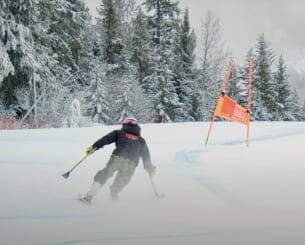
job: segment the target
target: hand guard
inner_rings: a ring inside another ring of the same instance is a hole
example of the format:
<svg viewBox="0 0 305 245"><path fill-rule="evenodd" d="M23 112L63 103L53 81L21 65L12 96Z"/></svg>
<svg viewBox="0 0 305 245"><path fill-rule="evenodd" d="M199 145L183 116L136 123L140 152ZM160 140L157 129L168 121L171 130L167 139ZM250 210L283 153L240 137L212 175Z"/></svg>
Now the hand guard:
<svg viewBox="0 0 305 245"><path fill-rule="evenodd" d="M93 148L93 146L91 146L87 148L86 151L87 156L89 154L91 154L97 149Z"/></svg>

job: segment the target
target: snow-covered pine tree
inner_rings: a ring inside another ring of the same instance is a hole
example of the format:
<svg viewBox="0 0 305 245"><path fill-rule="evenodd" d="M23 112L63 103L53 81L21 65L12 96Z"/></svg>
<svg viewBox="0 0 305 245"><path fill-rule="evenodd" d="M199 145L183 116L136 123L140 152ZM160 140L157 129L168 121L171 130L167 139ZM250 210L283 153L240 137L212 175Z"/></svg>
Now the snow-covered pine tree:
<svg viewBox="0 0 305 245"><path fill-rule="evenodd" d="M116 122L121 122L124 118L129 117L133 117L138 119L136 120L143 122L147 122L151 114L151 110L148 110L149 106L149 101L145 98L144 93L136 79L135 81L133 75L126 75L126 77L123 77L120 87L118 89L118 94L114 103L113 108L116 112Z"/></svg>
<svg viewBox="0 0 305 245"><path fill-rule="evenodd" d="M287 68L284 61L283 55L281 54L278 60L278 62L274 76L275 87L277 96L276 101L276 109L275 120L293 120L292 111L290 106L293 104L291 100L291 93L292 95L291 87L288 80Z"/></svg>
<svg viewBox="0 0 305 245"><path fill-rule="evenodd" d="M117 109L119 109L118 114L119 112L117 121L121 122L125 119L124 118L130 117L134 117L132 111L132 105L130 99L128 95L128 90L124 90L122 95L121 96L121 103L119 103L120 107Z"/></svg>
<svg viewBox="0 0 305 245"><path fill-rule="evenodd" d="M79 100L75 98L76 99L73 99L71 104L70 107L70 121L69 126L72 127L79 127L79 124L81 116L81 105Z"/></svg>
<svg viewBox="0 0 305 245"><path fill-rule="evenodd" d="M128 30L130 27L130 23L135 16L137 12L137 8L138 8L136 0L114 0L114 4L115 10L117 14L120 25L120 32L123 33L128 34Z"/></svg>
<svg viewBox="0 0 305 245"><path fill-rule="evenodd" d="M122 61L121 53L123 48L122 40L119 37L119 21L118 16L115 9L114 0L101 0L100 8L98 10L99 15L97 19L97 30L100 35L100 44L102 51L103 61L109 64L114 64L119 65Z"/></svg>
<svg viewBox="0 0 305 245"><path fill-rule="evenodd" d="M146 93L148 88L148 84L145 85L143 82L144 77L151 74L150 67L151 67L149 58L150 56L150 37L148 31L147 23L146 18L141 8L139 8L136 17L132 20L131 43L131 56L130 60L136 70L136 79L140 84Z"/></svg>
<svg viewBox="0 0 305 245"><path fill-rule="evenodd" d="M0 7L1 9L6 7L6 1L4 0L0 0Z"/></svg>
<svg viewBox="0 0 305 245"><path fill-rule="evenodd" d="M290 83L286 65L282 53L278 60L277 66L274 75L274 79L276 88L277 98L276 97L277 109L276 120L303 120L305 119L296 89Z"/></svg>
<svg viewBox="0 0 305 245"><path fill-rule="evenodd" d="M41 119L50 123L50 124L60 126L63 120L69 113L69 106L74 98L78 98L82 102L84 99L83 86L87 84L89 67L87 64L89 53L88 31L90 30L90 15L83 2L78 0L73 1L59 0L50 1L42 0L37 3L36 20L33 29L35 40L35 48L37 53L40 66L35 72L37 82L40 82L40 93L43 97L39 105L40 109Z"/></svg>
<svg viewBox="0 0 305 245"><path fill-rule="evenodd" d="M260 34L257 39L255 61L254 59L255 68L254 72L253 85L257 90L254 98L256 101L260 101L259 106L258 104L258 109L260 113L256 119L261 120L274 120L275 116L276 106L276 97L277 97L275 84L272 78L272 66L274 59L273 51L271 50L270 45L265 39L264 34Z"/></svg>
<svg viewBox="0 0 305 245"><path fill-rule="evenodd" d="M88 9L86 9L84 3L79 0L67 1L69 0L57 0L53 1L49 1L44 3L45 5L49 5L50 12L49 13L50 22L49 25L49 33L54 37L51 43L52 50L57 55L56 59L60 62L61 65L65 67L69 67L73 72L78 69L78 67L80 56L80 51L83 45L82 40L83 37L88 24L88 17L89 19Z"/></svg>
<svg viewBox="0 0 305 245"><path fill-rule="evenodd" d="M177 120L183 121L196 120L193 116L194 115L192 103L194 96L195 90L193 89L195 81L194 70L195 56L194 52L196 47L196 38L194 30L192 30L190 26L189 19L188 9L186 9L181 23L178 28L177 33L176 39L174 43L174 57L173 61L174 79L174 83L178 97L182 107L182 114L176 116L180 119Z"/></svg>
<svg viewBox="0 0 305 245"><path fill-rule="evenodd" d="M248 87L245 87L241 88L240 85L238 76L237 71L238 67L234 66L231 73L226 90L226 92L228 95L229 96L238 103L239 103L242 92L247 91L248 93ZM245 107L248 105L246 104L242 105ZM246 96L249 94L245 93L247 94L242 94Z"/></svg>
<svg viewBox="0 0 305 245"><path fill-rule="evenodd" d="M18 98L17 94L25 94L20 92L21 90L28 89L31 81L31 75L33 72L33 66L37 64L34 58L33 60L34 52L33 37L29 27L32 20L33 9L32 6L33 2L31 0L23 1L14 1L10 0L1 4L0 17L1 30L0 31L0 48L2 64L0 66L1 71L0 74L0 93L5 110L9 110L18 107L22 107L24 110L25 105L21 104Z"/></svg>
<svg viewBox="0 0 305 245"><path fill-rule="evenodd" d="M254 58L253 50L251 47L247 53L245 57L244 64L240 66L236 66L238 71L237 77L238 81L237 82L237 86L239 91L235 98L238 104L239 104L244 107L247 107L248 103L248 99L249 93L248 89L249 71L249 60L250 58ZM252 97L252 103L250 104L256 105L255 97L253 100L253 93L255 96L256 92L256 87L252 85L251 89ZM255 106L251 106L253 112L254 111L256 106ZM255 65L253 68L253 73L255 69Z"/></svg>
<svg viewBox="0 0 305 245"><path fill-rule="evenodd" d="M131 103L133 106L133 114L138 121L141 122L150 122L151 120L151 114L152 116L154 110L152 106L153 104L146 95L144 91L137 80L133 80L129 87L130 91L133 95L130 97Z"/></svg>
<svg viewBox="0 0 305 245"><path fill-rule="evenodd" d="M300 103L299 95L298 94L296 88L292 88L292 89L291 93L289 102L290 100L289 106L292 117L290 120L303 121L305 120L305 112L303 109L301 104Z"/></svg>
<svg viewBox="0 0 305 245"><path fill-rule="evenodd" d="M27 110L31 109L32 114L28 114L30 118L34 116L33 110L36 118L41 121L45 121L53 125L60 126L60 119L68 111L71 100L70 95L79 88L79 81L75 75L80 73L77 65L80 60L79 49L73 44L80 43L78 38L82 37L84 28L88 26L81 20L80 16L84 16L89 17L88 10L84 9L84 5L81 1L77 1L56 0L52 1L42 0L38 1L28 0L23 1L8 1L2 6L6 8L5 14L1 15L1 21L4 19L6 23L3 27L4 38L2 38L0 47L3 49L2 41L5 41L5 48L8 55L2 55L6 61L6 71L11 70L3 78L4 82L1 91L7 105L6 110L14 104L18 104ZM9 63L13 64L13 69L10 68ZM7 62L7 58L9 56L10 62ZM33 106L36 99L36 106Z"/></svg>
<svg viewBox="0 0 305 245"><path fill-rule="evenodd" d="M132 26L132 22L136 15L136 0L114 0L115 12L116 17L118 21L117 32L117 39L121 45L121 51L119 55L120 57L119 63L120 63L122 68L120 72L122 75L122 77L129 77L134 74L134 69L133 65L130 61L133 51L134 53L132 42L132 34L133 30Z"/></svg>
<svg viewBox="0 0 305 245"><path fill-rule="evenodd" d="M200 68L198 81L201 92L201 104L203 114L202 117L203 120L210 120L214 110L217 98L220 92L221 85L227 66L227 54L224 49L224 45L221 36L221 28L219 19L211 12L209 11L206 16L201 28L201 38L199 44L199 49L201 52L199 55Z"/></svg>
<svg viewBox="0 0 305 245"><path fill-rule="evenodd" d="M2 0L0 2L0 57L0 88L2 87L2 83L5 77L6 78L10 73L14 73L14 67L9 55L8 51L11 46L12 39L13 39L17 38L12 34L14 33L11 28L12 26L16 26L17 23L15 21L11 13L7 7L7 5L6 1ZM1 101L1 105L3 102L5 101ZM3 93L1 97L3 98Z"/></svg>
<svg viewBox="0 0 305 245"><path fill-rule="evenodd" d="M192 118L189 120L194 121L201 121L202 119L203 111L201 100L201 96L200 89L198 85L198 83L191 83L192 92L190 95L190 107L189 116Z"/></svg>
<svg viewBox="0 0 305 245"><path fill-rule="evenodd" d="M99 35L99 43L98 45L101 49L101 55L100 57L102 62L107 65L106 75L106 82L105 86L107 90L107 96L109 99L110 104L109 113L109 119L108 123L118 123L120 115L125 113L122 111L118 111L120 107L122 109L121 103L124 103L124 98L120 95L124 94L122 89L126 83L125 78L134 75L134 70L132 66L130 66L128 62L129 58L129 54L126 45L128 39L125 32L121 28L121 23L127 28L128 24L124 22L123 10L125 6L123 1L105 0L101 0L101 4L98 10L99 16L97 19L96 29Z"/></svg>
<svg viewBox="0 0 305 245"><path fill-rule="evenodd" d="M154 114L160 118L161 117L165 117L165 121L169 122L178 120L177 116L182 114L182 107L180 103L177 95L176 90L173 84L174 81L166 80L171 78L172 74L168 73L170 75L167 75L167 71L168 72L172 72L169 70L162 70L167 66L163 66L159 69L162 69L160 73L163 75L159 76L153 76L158 80L156 81L157 85L157 92L154 96L154 106L155 112Z"/></svg>
<svg viewBox="0 0 305 245"><path fill-rule="evenodd" d="M143 83L149 96L154 103L155 113L157 117L165 116L168 121L176 120L182 109L178 101L178 97L174 85L174 74L172 65L174 57L173 52L175 38L177 34L179 9L178 7L178 3L173 3L167 0L147 0L142 3L146 6L148 22L148 29L151 39L151 50L152 52L149 59L152 61L151 69L151 73L143 79Z"/></svg>
<svg viewBox="0 0 305 245"><path fill-rule="evenodd" d="M92 78L90 82L90 94L87 100L87 114L91 115L92 119L99 123L108 123L112 122L110 110L110 104L108 96L107 84L107 70L108 72L107 64L100 63L94 67L92 74Z"/></svg>

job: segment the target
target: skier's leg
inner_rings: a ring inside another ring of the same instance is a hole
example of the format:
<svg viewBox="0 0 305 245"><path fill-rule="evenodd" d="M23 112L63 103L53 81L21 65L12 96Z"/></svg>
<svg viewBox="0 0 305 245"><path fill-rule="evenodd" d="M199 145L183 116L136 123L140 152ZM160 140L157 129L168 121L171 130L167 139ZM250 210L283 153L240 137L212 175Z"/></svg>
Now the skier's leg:
<svg viewBox="0 0 305 245"><path fill-rule="evenodd" d="M93 198L97 193L100 187L101 187L100 183L96 182L93 182L93 183L86 194L84 196L82 199L84 202L91 203L91 202Z"/></svg>
<svg viewBox="0 0 305 245"><path fill-rule="evenodd" d="M113 183L110 187L111 195L112 199L114 200L118 199L118 193L122 191L125 186L129 183L135 171L136 165L135 163L129 160L123 160L123 161L118 168L118 172L115 178Z"/></svg>
<svg viewBox="0 0 305 245"><path fill-rule="evenodd" d="M105 168L97 172L94 178L94 181L90 188L83 198L86 202L90 203L95 195L96 195L100 187L104 185L108 179L112 177L116 170L117 170L115 162L116 162L116 156L112 155L107 164Z"/></svg>
<svg viewBox="0 0 305 245"><path fill-rule="evenodd" d="M111 178L117 169L117 158L119 158L115 155L112 155L104 169L98 171L95 176L94 178L94 182L98 182L102 187L110 177Z"/></svg>

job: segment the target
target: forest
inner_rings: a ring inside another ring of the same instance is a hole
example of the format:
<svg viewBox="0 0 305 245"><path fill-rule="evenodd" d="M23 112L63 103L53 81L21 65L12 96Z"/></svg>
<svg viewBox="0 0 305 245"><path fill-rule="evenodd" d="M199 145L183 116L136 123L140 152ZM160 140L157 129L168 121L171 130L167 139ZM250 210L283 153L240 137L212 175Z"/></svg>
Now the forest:
<svg viewBox="0 0 305 245"><path fill-rule="evenodd" d="M53 127L78 127L95 124L119 124L125 117L132 116L144 123L153 121L160 122L210 121L229 62L233 56L225 47L219 18L207 9L200 30L195 30L191 27L188 9L180 9L179 1L161 0L144 0L140 3L134 0L100 0L97 17L93 17L83 1L77 0L0 0L0 120L10 120L19 122L19 126L25 121L32 122L37 128L46 125ZM241 105L247 104L248 58L254 58L253 71L251 121L301 121L305 119L305 112L300 96L290 80L283 54L276 54L262 32L258 33L255 45L244 54L244 64L236 64L229 80L226 93Z"/></svg>

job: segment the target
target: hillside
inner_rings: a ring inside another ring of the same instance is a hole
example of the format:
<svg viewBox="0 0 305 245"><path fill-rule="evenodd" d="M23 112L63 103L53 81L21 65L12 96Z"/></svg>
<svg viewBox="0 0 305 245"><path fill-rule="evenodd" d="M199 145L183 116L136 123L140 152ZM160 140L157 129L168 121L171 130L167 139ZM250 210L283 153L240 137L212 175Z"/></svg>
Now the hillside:
<svg viewBox="0 0 305 245"><path fill-rule="evenodd" d="M151 124L142 125L142 134L150 147L153 163L158 167L154 182L159 193L165 194L165 198L159 199L155 198L149 178L140 163L131 182L121 194L119 203L111 201L109 194L109 186L112 180L101 190L91 206L81 205L75 198L87 191L97 170L103 167L114 146L105 147L88 158L65 179L60 176L72 167L84 154L85 149L100 137L119 126L103 126L91 128L65 129L14 130L1 130L0 145L0 192L1 196L0 209L0 244L11 245L23 244L56 245L72 244L89 245L95 244L128 245L152 244L165 245L173 244L177 245L268 244L303 244L305 240L304 230L305 220L304 208L305 204L304 182L305 170L304 161L305 123L291 122L255 122L251 124L251 132L250 147L244 145L245 129L243 125L227 122L215 122L208 146L203 146L209 123Z"/></svg>

